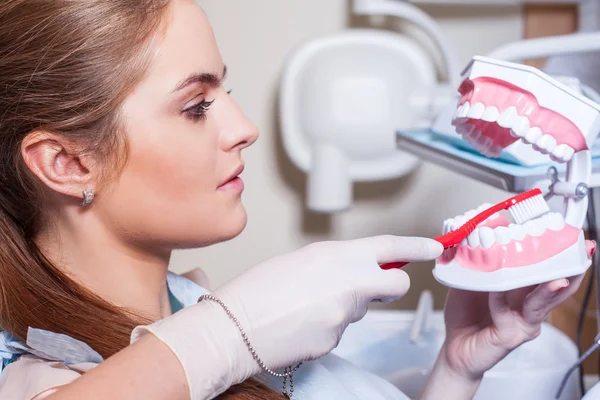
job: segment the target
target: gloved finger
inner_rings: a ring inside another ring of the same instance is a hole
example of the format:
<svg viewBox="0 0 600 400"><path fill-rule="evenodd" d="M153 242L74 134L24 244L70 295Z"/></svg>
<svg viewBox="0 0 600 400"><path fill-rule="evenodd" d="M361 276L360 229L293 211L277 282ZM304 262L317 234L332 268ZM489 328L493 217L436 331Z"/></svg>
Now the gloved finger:
<svg viewBox="0 0 600 400"><path fill-rule="evenodd" d="M357 311L351 318L349 322L351 323L355 323L363 319L366 315L368 311L368 304L364 304L366 305L361 306Z"/></svg>
<svg viewBox="0 0 600 400"><path fill-rule="evenodd" d="M432 239L416 237L404 237L386 235L360 239L358 241L370 247L373 251L379 264L403 261L409 262L413 262L434 260L442 254L443 250L443 246L438 242Z"/></svg>
<svg viewBox="0 0 600 400"><path fill-rule="evenodd" d="M366 295L368 301L372 301L388 303L398 300L406 295L410 287L410 279L407 273L401 270L391 270L387 271L382 271L374 276L367 294Z"/></svg>

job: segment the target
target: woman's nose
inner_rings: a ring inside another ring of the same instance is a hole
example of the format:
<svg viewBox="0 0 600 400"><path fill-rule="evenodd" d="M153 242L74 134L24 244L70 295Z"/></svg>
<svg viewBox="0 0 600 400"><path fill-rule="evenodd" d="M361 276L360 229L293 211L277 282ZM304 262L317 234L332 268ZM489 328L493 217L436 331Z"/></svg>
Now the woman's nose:
<svg viewBox="0 0 600 400"><path fill-rule="evenodd" d="M225 150L237 149L241 150L250 146L258 140L259 132L257 127L252 121L248 119L239 106L232 98L228 96L222 115L221 134L222 145Z"/></svg>

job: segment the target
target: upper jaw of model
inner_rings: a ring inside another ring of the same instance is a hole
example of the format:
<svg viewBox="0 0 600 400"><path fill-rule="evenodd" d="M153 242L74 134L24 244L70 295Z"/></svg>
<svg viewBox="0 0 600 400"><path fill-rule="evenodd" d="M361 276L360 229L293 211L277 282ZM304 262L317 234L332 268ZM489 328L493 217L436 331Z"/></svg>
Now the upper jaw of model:
<svg viewBox="0 0 600 400"><path fill-rule="evenodd" d="M477 227L458 247L446 250L439 261L442 265L453 260L459 263L463 268L480 271L491 272L506 268L520 267L535 264L543 260L548 259L576 244L579 238L581 230L566 224L562 214L551 212L538 218L528 221L521 225L512 222L505 216L501 214L495 214ZM491 204L484 204L477 208L457 217L449 219L444 222L444 234L454 230L485 209L489 208Z"/></svg>
<svg viewBox="0 0 600 400"><path fill-rule="evenodd" d="M464 71L465 79L459 89L461 97L452 122L456 127L456 131L468 142L486 156L495 157L500 155L502 149L519 140L532 145L534 149L544 154L548 154L552 160L563 163L571 160L575 152L590 149L600 129L600 116L598 106L572 89L528 66L502 62L481 57L475 57Z"/></svg>

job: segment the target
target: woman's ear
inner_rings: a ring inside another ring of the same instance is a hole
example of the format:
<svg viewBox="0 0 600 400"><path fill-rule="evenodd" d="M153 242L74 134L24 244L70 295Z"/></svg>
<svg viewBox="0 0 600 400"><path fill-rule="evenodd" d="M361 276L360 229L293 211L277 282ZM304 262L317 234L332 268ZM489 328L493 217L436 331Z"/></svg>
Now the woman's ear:
<svg viewBox="0 0 600 400"><path fill-rule="evenodd" d="M21 145L21 154L26 164L33 174L39 178L46 186L55 192L69 197L82 198L83 192L92 186L92 177L89 169L82 160L81 153L74 144L64 136L43 131L35 131L26 136Z"/></svg>

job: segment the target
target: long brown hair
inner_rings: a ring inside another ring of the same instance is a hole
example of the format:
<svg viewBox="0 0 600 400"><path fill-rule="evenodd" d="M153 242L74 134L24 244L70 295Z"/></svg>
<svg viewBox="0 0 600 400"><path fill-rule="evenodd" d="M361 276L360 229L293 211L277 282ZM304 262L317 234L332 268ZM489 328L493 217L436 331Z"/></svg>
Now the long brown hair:
<svg viewBox="0 0 600 400"><path fill-rule="evenodd" d="M136 325L149 323L128 310L116 307L75 282L44 256L35 243L36 235L48 225L43 210L43 199L40 182L35 179L21 157L20 146L25 136L37 129L68 136L113 166L118 154L126 154L126 143L119 124L119 109L126 96L143 77L151 60L150 53L151 38L158 36L168 5L168 0L1 0L0 10L0 327L24 341L29 327L65 334L87 343L106 359L128 345L131 331ZM281 399L279 395L255 381L247 381L221 396L228 399Z"/></svg>

